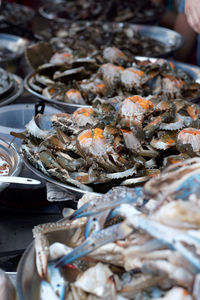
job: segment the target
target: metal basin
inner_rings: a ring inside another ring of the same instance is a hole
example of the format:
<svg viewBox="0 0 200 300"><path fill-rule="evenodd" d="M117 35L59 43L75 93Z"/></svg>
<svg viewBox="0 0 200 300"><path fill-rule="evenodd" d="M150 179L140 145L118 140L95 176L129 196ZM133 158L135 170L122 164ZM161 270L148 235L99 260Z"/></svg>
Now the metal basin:
<svg viewBox="0 0 200 300"><path fill-rule="evenodd" d="M16 147L15 148L14 144L11 144L5 140L0 138L0 155L1 155L8 161L10 169L9 175L12 176L17 176L20 174L22 167L22 161L19 154L18 153ZM0 183L0 192L2 191L10 185L7 183Z"/></svg>
<svg viewBox="0 0 200 300"><path fill-rule="evenodd" d="M7 51L12 53L6 57L5 55L5 58L1 57L0 58L0 66L4 67L9 63L16 61L22 56L27 45L28 45L29 41L25 39L18 36L4 33L0 33L0 49L5 49L5 54L7 49Z"/></svg>

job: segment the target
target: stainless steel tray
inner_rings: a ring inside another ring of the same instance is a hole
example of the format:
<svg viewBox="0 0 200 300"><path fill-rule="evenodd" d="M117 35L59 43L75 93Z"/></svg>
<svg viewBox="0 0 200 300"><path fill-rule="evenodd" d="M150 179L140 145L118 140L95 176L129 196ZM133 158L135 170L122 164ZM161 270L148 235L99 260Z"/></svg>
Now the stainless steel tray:
<svg viewBox="0 0 200 300"><path fill-rule="evenodd" d="M19 155L17 150L14 145L15 144L11 144L5 140L0 138L0 154L4 156L9 163L10 165L10 176L17 176L20 174L22 167L22 160ZM4 190L5 188L9 186L9 184L7 183L0 183L0 192Z"/></svg>
<svg viewBox="0 0 200 300"><path fill-rule="evenodd" d="M72 113L73 112L78 108L82 107L86 107L85 105L73 104L62 102L55 99L50 99L40 94L35 91L29 86L29 82L30 78L34 75L35 71L30 73L29 73L24 80L24 85L25 89L33 95L42 100L53 104L56 104L63 107L64 108L66 112ZM172 60L176 68L186 71L189 75L191 75L195 82L200 83L200 67ZM152 61L152 62L156 61L156 58L138 56L135 57L139 60L144 60L148 59ZM194 98L188 99L186 100L192 101L196 101L200 97L196 97Z"/></svg>
<svg viewBox="0 0 200 300"><path fill-rule="evenodd" d="M8 93L7 93L1 97L0 104L0 106L6 105L12 102L18 98L23 93L24 89L23 82L22 78L17 75L12 74L12 76L14 80L14 84L12 90Z"/></svg>
<svg viewBox="0 0 200 300"><path fill-rule="evenodd" d="M88 193L88 191L80 189L80 188L72 186L72 185L67 184L63 183L60 181L54 179L44 174L37 169L32 165L29 162L25 156L26 155L21 154L21 156L24 162L28 169L30 169L33 173L37 175L44 180L53 184L55 184L55 185L63 190L69 190L69 191L74 193L77 197L81 198L84 194ZM92 191L91 191L90 193L97 195L100 194ZM102 193L104 193L108 191L108 189L105 191L102 190ZM102 184L102 188L103 190L103 186ZM94 184L93 187L95 186Z"/></svg>
<svg viewBox="0 0 200 300"><path fill-rule="evenodd" d="M3 58L5 59L0 59L0 66L4 66L6 63L17 60L19 58L23 55L25 49L29 43L29 41L21 37L15 35L4 33L0 33L0 47L5 48L6 48L14 53L13 54L11 57Z"/></svg>

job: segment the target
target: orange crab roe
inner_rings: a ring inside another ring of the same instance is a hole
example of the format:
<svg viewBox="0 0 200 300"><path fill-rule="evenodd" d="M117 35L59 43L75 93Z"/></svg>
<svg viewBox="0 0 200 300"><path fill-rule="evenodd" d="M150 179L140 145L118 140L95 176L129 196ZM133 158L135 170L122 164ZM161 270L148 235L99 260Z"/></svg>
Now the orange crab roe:
<svg viewBox="0 0 200 300"><path fill-rule="evenodd" d="M132 133L132 131L127 129L120 129L122 133L129 133L127 134Z"/></svg>
<svg viewBox="0 0 200 300"><path fill-rule="evenodd" d="M124 67L120 66L116 66L116 69L120 70L118 71L123 71L124 69Z"/></svg>
<svg viewBox="0 0 200 300"><path fill-rule="evenodd" d="M185 134L183 133L187 134L191 134L195 136L198 135L200 135L200 129L198 132L198 130L184 129L178 134Z"/></svg>
<svg viewBox="0 0 200 300"><path fill-rule="evenodd" d="M80 114L85 116L88 117L93 114L94 114L94 113L93 109L89 108L80 108L82 109L77 109L79 110L75 111L73 115L74 115L75 118L77 115L81 115Z"/></svg>
<svg viewBox="0 0 200 300"><path fill-rule="evenodd" d="M79 137L79 141L84 144L85 143L86 143L88 139L98 139L98 138L102 139L104 138L103 131L103 130L99 128L95 128L94 130L89 130L85 132L82 133Z"/></svg>
<svg viewBox="0 0 200 300"><path fill-rule="evenodd" d="M100 138L100 139L104 138L103 131L102 129L98 128L97 128L93 130L93 138L96 139Z"/></svg>
<svg viewBox="0 0 200 300"><path fill-rule="evenodd" d="M75 89L71 89L67 91L66 94L66 95L70 97L70 96L75 95L81 96L79 95L81 95L80 91L79 91Z"/></svg>
<svg viewBox="0 0 200 300"><path fill-rule="evenodd" d="M144 109L149 110L147 109L153 108L153 104L150 100L144 99L141 97L137 96L133 96L126 99L133 101L131 102L137 103Z"/></svg>
<svg viewBox="0 0 200 300"><path fill-rule="evenodd" d="M129 68L129 71L135 73L133 74L137 74L139 76L143 76L144 74L144 72L140 70Z"/></svg>

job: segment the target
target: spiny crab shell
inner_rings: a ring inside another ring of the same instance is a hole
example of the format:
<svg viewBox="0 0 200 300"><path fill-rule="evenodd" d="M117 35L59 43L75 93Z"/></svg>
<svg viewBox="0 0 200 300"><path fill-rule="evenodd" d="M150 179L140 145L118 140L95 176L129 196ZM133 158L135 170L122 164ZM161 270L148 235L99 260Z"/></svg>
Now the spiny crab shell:
<svg viewBox="0 0 200 300"><path fill-rule="evenodd" d="M188 152L192 155L200 155L200 131L199 129L191 128L187 128L182 130L178 133L177 140L177 148L178 148L180 152Z"/></svg>
<svg viewBox="0 0 200 300"><path fill-rule="evenodd" d="M121 118L128 127L132 125L133 124L139 125L142 124L145 114L149 112L149 111L153 109L153 103L149 100L140 96L132 96L125 99L122 104L119 113Z"/></svg>

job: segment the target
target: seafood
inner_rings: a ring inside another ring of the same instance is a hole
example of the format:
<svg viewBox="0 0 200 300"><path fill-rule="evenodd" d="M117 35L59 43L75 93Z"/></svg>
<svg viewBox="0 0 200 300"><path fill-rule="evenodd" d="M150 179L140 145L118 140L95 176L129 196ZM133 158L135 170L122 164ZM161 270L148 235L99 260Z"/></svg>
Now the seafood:
<svg viewBox="0 0 200 300"><path fill-rule="evenodd" d="M68 1L67 3L63 1L58 4L45 5L40 8L42 15L48 18L52 19L52 13L56 15L56 19L67 20L65 19L74 20L88 20L115 21L121 22L134 20L135 23L139 22L143 23L144 21L149 22L153 21L159 17L163 11L162 7L154 4L148 0L144 0L139 3L136 1L128 2L130 1L124 1L123 3L120 1L112 1L108 4L105 0L97 1L85 0L83 1L77 0L75 1Z"/></svg>
<svg viewBox="0 0 200 300"><path fill-rule="evenodd" d="M102 97L105 99L121 96L126 97L136 94L142 97L153 96L160 97L160 99L168 100L184 98L185 99L191 99L199 94L200 86L187 72L176 69L172 62L162 59L152 61L135 59L131 56L126 55L123 51L114 47L107 47L102 51L93 57L81 59L67 52L55 53L53 51L48 51L47 60L45 63L44 60L43 50L39 56L38 53L38 48L44 49L48 48L48 44L40 42L40 46L36 44L26 50L26 55L31 64L36 70L28 79L28 86L40 96L44 96L49 99L58 100L56 101L84 105L93 104L97 97ZM183 122L178 114L173 127L169 127L169 130L173 130L177 126L181 127ZM195 120L195 112L191 107L188 115L194 114L193 120ZM37 60L35 57L34 52L38 55Z"/></svg>
<svg viewBox="0 0 200 300"><path fill-rule="evenodd" d="M129 186L143 183L158 174L167 165L172 165L176 162L182 161L199 153L199 108L197 104L192 104L184 100L164 101L160 102L156 97L144 97L133 95L117 102L113 98L105 100L97 98L94 107L79 108L72 114L62 113L48 117L39 115L31 120L26 126L26 130L22 135L16 134L14 135L24 139L21 149L26 159L36 168L50 177L85 190L98 192L103 185L105 192L111 187L119 184ZM40 126L47 121L48 129Z"/></svg>
<svg viewBox="0 0 200 300"><path fill-rule="evenodd" d="M111 296L126 299L170 299L198 300L200 266L199 249L200 245L199 232L200 224L199 203L199 171L200 157L187 160L165 170L159 176L152 179L142 188L130 188L118 187L111 190L105 195L99 196L88 194L81 199L77 210L70 215L59 225L54 226L47 224L36 226L33 231L35 240L50 241L45 249L54 255L48 254L35 243L36 251L36 258L41 256L41 251L45 255L38 268L38 272L41 277L41 289L48 284L57 296L60 297L64 288L67 300L75 294L81 298L104 299ZM84 236L84 231L88 231L88 226L91 230L94 222L99 223L98 230L91 231L88 236ZM166 202L166 193L159 193L160 183L165 186L170 197ZM157 192L153 196L148 193L149 185L157 187ZM74 236L71 232L76 228L79 220L81 227ZM48 277L44 276L52 268L56 271ZM42 264L46 265L45 273L40 273ZM176 173L176 178L169 172L172 167ZM67 243L62 241L65 235L68 236ZM154 209L149 203L154 200ZM190 191L187 184L190 180ZM198 184L193 184L196 180Z"/></svg>

